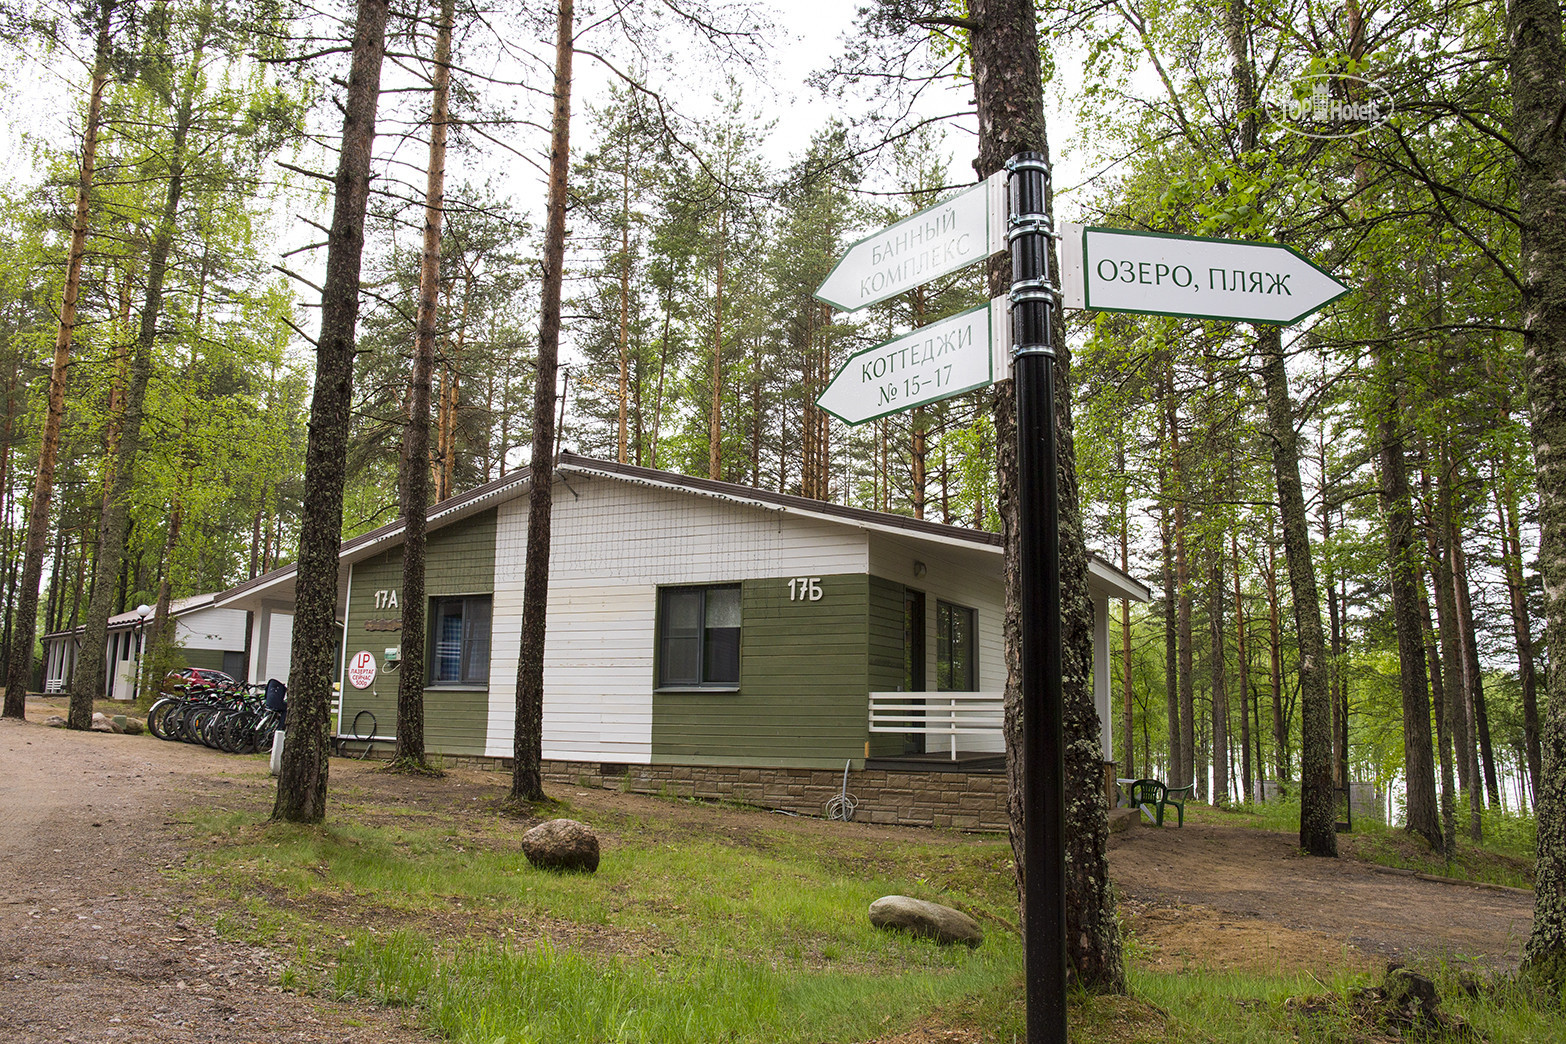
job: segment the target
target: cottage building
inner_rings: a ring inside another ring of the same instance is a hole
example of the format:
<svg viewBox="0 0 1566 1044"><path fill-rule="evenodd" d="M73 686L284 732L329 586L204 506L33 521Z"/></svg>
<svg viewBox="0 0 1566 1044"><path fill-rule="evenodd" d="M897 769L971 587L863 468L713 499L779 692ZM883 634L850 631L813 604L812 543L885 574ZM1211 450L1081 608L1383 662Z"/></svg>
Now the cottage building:
<svg viewBox="0 0 1566 1044"><path fill-rule="evenodd" d="M168 613L175 626L174 638L183 666L219 669L236 678L244 678L249 624L244 610L216 607L218 595L209 593L173 601ZM152 615L143 616L134 610L112 616L107 623L105 697L121 700L134 698L137 670ZM50 694L66 689L78 658L85 627L79 626L43 635L43 690Z"/></svg>
<svg viewBox="0 0 1566 1044"><path fill-rule="evenodd" d="M1004 825L999 698L1003 687L1001 543L997 535L565 453L555 475L542 753L557 780L687 792L819 813L823 796L840 791L846 766L850 791L948 788L953 795L971 793L985 770L983 812L892 807L875 810L883 820L974 826ZM430 513L427 551L426 746L452 760L510 758L512 749L530 475L524 470L437 505ZM389 737L395 725L400 658L402 526L397 522L341 545L341 736ZM288 643L278 640L293 605L294 570L266 574L219 597L219 606L251 612L251 680L287 676ZM1149 599L1144 585L1095 557L1089 567L1096 610L1096 685L1106 753L1110 748L1107 599Z"/></svg>

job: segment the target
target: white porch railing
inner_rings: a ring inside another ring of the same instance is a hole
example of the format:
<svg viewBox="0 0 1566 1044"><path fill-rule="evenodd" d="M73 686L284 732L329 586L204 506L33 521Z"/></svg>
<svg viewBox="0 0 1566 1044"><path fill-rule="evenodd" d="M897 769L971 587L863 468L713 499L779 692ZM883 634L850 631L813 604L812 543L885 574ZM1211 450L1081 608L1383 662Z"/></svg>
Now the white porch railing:
<svg viewBox="0 0 1566 1044"><path fill-rule="evenodd" d="M871 692L869 696L869 732L920 733L930 737L947 739L952 760L957 760L959 734L1000 735L1003 727L1003 692Z"/></svg>

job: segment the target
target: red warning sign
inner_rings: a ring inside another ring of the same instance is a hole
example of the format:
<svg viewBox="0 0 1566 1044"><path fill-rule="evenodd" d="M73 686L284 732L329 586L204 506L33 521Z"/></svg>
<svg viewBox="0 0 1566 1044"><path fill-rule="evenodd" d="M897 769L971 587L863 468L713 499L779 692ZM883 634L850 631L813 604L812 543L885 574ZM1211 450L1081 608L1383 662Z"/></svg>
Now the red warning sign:
<svg viewBox="0 0 1566 1044"><path fill-rule="evenodd" d="M377 673L377 663L373 653L366 651L359 651L351 660L346 672L350 684L357 689L366 689L373 683Z"/></svg>

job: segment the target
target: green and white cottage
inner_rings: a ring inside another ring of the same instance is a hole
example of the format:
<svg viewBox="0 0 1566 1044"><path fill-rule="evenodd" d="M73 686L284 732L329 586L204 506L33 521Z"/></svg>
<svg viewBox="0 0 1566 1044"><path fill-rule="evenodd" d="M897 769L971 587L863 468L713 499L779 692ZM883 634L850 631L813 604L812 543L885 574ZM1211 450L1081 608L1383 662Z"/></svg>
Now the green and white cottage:
<svg viewBox="0 0 1566 1044"><path fill-rule="evenodd" d="M1002 683L1002 544L998 535L568 454L559 460L554 497L543 735L546 776L557 782L723 798L814 815L846 785L862 820L1001 829L1006 824L1000 709ZM512 746L530 474L523 470L435 506L428 522L426 745L448 761L509 762ZM402 526L396 522L342 544L339 604L343 631L340 736L377 736L383 751L395 723L400 646ZM217 606L251 612L250 678L287 677L287 618L292 611L294 570L265 574L218 597ZM1107 759L1110 744L1107 602L1112 598L1150 599L1146 586L1095 557L1089 579L1096 612L1095 686Z"/></svg>

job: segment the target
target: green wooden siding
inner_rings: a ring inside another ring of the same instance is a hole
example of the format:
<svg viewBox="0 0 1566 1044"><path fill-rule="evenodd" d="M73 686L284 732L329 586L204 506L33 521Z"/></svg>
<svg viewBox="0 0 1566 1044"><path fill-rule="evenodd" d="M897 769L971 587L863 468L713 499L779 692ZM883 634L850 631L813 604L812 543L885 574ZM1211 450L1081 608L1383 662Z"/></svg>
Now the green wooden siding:
<svg viewBox="0 0 1566 1044"><path fill-rule="evenodd" d="M873 688L896 688L902 673L901 586L859 574L820 577L821 600L790 600L789 577L750 580L742 583L741 683L738 692L657 692L653 699L652 757L655 763L753 765L788 767L841 768L845 760L862 761L867 736L867 693Z"/></svg>
<svg viewBox="0 0 1566 1044"><path fill-rule="evenodd" d="M904 588L902 584L871 576L869 580L869 627L868 634L869 692L898 691L904 687L905 675L904 650ZM872 757L901 755L905 749L903 733L868 733Z"/></svg>
<svg viewBox="0 0 1566 1044"><path fill-rule="evenodd" d="M361 690L343 681L344 711L341 732L351 734L355 719L363 709L374 714L376 735L395 735L399 673L385 671L385 649L401 646L400 609L402 578L402 549L400 545L352 567L345 653L349 661L362 649L372 652L380 668L371 687ZM426 597L493 593L497 512L491 510L430 532L426 550ZM431 753L484 754L488 721L488 687L457 688L441 686L425 688L425 746ZM396 590L400 608L377 607L376 593ZM372 624L382 627L395 623L399 630L369 629Z"/></svg>
<svg viewBox="0 0 1566 1044"><path fill-rule="evenodd" d="M224 651L219 649L189 649L181 647L177 649L176 654L184 666L206 668L218 670L224 670ZM240 681L246 680L241 677Z"/></svg>

